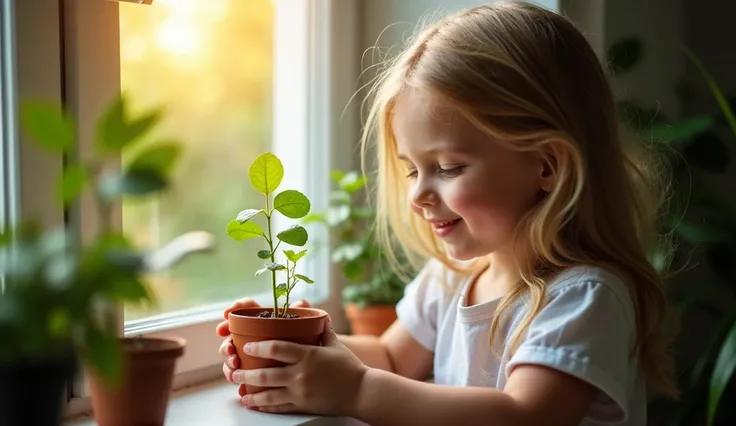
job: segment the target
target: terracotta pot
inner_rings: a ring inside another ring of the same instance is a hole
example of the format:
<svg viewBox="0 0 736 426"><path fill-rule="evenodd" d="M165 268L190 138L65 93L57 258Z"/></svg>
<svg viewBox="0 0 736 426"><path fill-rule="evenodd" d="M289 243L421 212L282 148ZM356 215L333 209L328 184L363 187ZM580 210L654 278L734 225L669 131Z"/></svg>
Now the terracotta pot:
<svg viewBox="0 0 736 426"><path fill-rule="evenodd" d="M77 368L77 361L74 355L65 357L42 359L23 359L5 363L0 363L0 425L7 426L20 426L33 425L58 426L62 424L62 417L66 404L67 385L73 378Z"/></svg>
<svg viewBox="0 0 736 426"><path fill-rule="evenodd" d="M138 425L163 426L165 419L172 386L176 362L183 355L185 342L182 338L136 338L123 338L123 380L119 387L113 388L105 385L93 375L88 375L92 396L92 404L95 418L100 426L121 426Z"/></svg>
<svg viewBox="0 0 736 426"><path fill-rule="evenodd" d="M362 335L371 335L378 336L382 335L397 318L396 309L395 305L375 305L362 308L353 303L349 303L346 307L346 315L350 323L351 330L353 334Z"/></svg>
<svg viewBox="0 0 736 426"><path fill-rule="evenodd" d="M287 313L297 314L299 318L271 318L257 317L263 312L272 311L272 308L261 307L242 309L229 313L229 329L240 363L240 368L246 370L284 366L284 363L270 359L257 358L246 355L243 349L246 343L270 340L280 340L309 345L319 345L321 336L324 330L328 316L327 311L311 308L289 308ZM246 393L251 394L265 390L263 388L246 384Z"/></svg>

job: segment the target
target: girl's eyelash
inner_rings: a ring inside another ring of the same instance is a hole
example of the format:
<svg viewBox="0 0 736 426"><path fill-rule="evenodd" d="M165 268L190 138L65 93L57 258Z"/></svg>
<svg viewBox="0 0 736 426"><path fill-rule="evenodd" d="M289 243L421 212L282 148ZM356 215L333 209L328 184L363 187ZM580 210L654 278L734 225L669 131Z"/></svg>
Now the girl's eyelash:
<svg viewBox="0 0 736 426"><path fill-rule="evenodd" d="M444 177L452 177L456 176L460 174L464 168L464 166L451 167L453 168L445 169L438 166L436 170L438 174ZM415 178L418 174L417 170L412 170L405 176L408 178Z"/></svg>
<svg viewBox="0 0 736 426"><path fill-rule="evenodd" d="M413 178L417 176L417 172L416 170L412 170L405 176L408 178Z"/></svg>

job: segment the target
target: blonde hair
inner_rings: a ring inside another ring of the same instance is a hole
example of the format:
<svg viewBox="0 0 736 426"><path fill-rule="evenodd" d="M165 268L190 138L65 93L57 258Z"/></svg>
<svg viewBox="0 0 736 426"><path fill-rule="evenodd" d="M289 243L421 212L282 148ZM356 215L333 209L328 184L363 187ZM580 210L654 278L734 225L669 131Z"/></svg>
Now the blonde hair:
<svg viewBox="0 0 736 426"><path fill-rule="evenodd" d="M370 139L377 139L377 236L384 243L388 257L395 260L394 243L399 243L411 264L418 268L430 258L437 258L454 271L471 271L484 266L479 261L463 269L449 258L427 223L410 212L407 197L408 185L396 153L396 141L390 126L394 103L401 92L410 88L427 92L456 109L465 119L510 149L544 154L557 179L549 194L521 218L514 239L516 248L526 254L518 264L521 279L500 304L491 325L491 343L499 329L502 313L523 295L530 294L530 309L512 337L512 353L534 318L544 306L547 279L566 268L579 264L596 265L614 270L628 282L636 311L637 342L635 348L651 392L676 398L677 391L673 381L673 360L668 350L675 324L668 322L671 312L662 279L647 258L658 248L669 254L667 237L657 235L656 228L665 175L643 143L624 137L606 74L584 36L564 17L528 3L511 2L473 7L425 27L412 38L408 47L379 74L369 96L374 100L362 138L364 168ZM397 262L392 262L400 273L405 272Z"/></svg>

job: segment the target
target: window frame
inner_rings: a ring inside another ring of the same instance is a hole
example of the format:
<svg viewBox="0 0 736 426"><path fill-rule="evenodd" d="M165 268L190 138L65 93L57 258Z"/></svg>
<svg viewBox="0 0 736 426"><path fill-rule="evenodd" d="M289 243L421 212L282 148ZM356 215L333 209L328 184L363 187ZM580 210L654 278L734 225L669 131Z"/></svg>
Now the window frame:
<svg viewBox="0 0 736 426"><path fill-rule="evenodd" d="M273 0L276 7L275 98L273 151L285 161L293 157L279 154L293 149L294 137L301 138L303 153L310 167L309 171L297 164L284 164L295 176L285 176L284 185L305 191L309 195L314 211L328 207L330 183L328 170L335 168L347 169L356 167L354 144L345 141L358 141L358 111L354 102L350 102L356 89L360 58L358 51L358 0ZM80 135L78 155L84 155L92 149L93 124L106 102L120 91L119 17L117 1L60 0L60 62L58 69L64 78L65 104L76 119ZM188 341L185 354L176 365L174 389L221 377L221 359L217 350L222 340L214 331L228 303L205 305L185 311L132 322L124 328L122 307L117 307L121 335L178 336ZM326 280L325 285L305 287L298 296L331 313L335 328L339 331L346 328L340 293L343 282L326 253L316 257L307 273ZM68 216L79 231L83 242L88 240L96 226L94 215L84 214L92 208L91 200L83 199L78 207L71 210ZM91 410L86 383L81 377L75 384L67 410L68 417ZM327 231L316 226L310 230L310 240L327 241ZM271 298L269 293L253 296L259 303L268 304ZM290 51L301 43L306 55L294 57ZM112 219L113 226L121 227L122 215L119 209ZM294 81L302 81L301 89L284 85ZM307 35L288 31L299 25ZM294 96L299 98L300 107L294 108ZM309 173L315 169L325 173Z"/></svg>

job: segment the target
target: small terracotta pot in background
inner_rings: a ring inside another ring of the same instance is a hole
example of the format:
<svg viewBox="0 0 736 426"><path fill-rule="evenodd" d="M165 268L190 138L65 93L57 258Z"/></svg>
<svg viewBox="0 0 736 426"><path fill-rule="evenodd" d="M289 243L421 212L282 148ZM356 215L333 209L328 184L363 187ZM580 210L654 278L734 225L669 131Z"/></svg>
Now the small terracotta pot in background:
<svg viewBox="0 0 736 426"><path fill-rule="evenodd" d="M299 318L271 318L257 317L260 313L273 310L272 308L261 307L242 309L230 312L228 317L229 329L240 363L240 369L246 370L284 366L284 363L276 360L252 357L244 354L244 347L246 343L270 340L280 340L309 345L319 345L321 336L324 330L328 316L327 312L313 308L289 308L287 313L297 314ZM246 384L246 394L252 394L265 390L263 388Z"/></svg>
<svg viewBox="0 0 736 426"><path fill-rule="evenodd" d="M164 426L165 419L171 392L176 362L184 353L185 340L179 338L123 338L123 379L121 385L114 389L108 387L90 373L89 383L92 394L92 404L95 418L100 426L124 426L137 425Z"/></svg>
<svg viewBox="0 0 736 426"><path fill-rule="evenodd" d="M381 336L397 318L396 309L396 305L371 305L361 308L353 303L349 303L345 309L346 315L350 323L352 333L358 335L368 335Z"/></svg>

